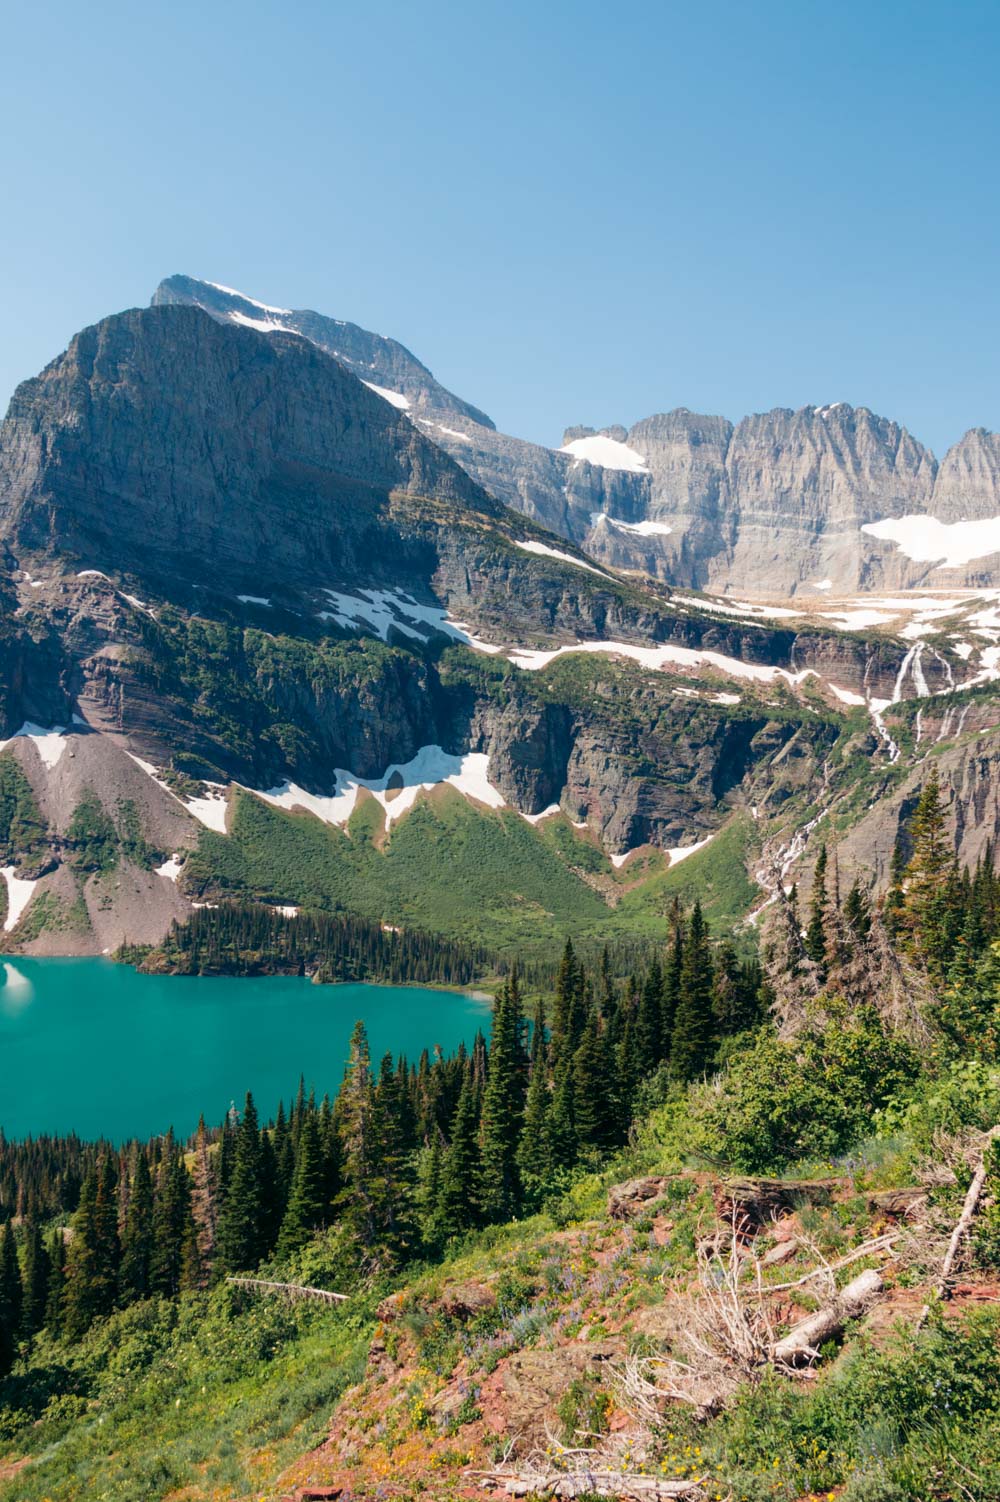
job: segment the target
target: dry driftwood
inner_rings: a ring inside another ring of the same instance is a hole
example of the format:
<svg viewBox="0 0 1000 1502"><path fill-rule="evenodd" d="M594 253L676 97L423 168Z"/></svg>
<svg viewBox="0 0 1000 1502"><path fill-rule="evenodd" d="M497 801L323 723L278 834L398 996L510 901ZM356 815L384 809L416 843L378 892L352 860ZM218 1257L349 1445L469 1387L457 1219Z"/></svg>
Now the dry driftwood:
<svg viewBox="0 0 1000 1502"><path fill-rule="evenodd" d="M526 1497L577 1498L587 1496L628 1499L632 1502L703 1502L707 1495L702 1485L695 1481L662 1478L637 1472L631 1473L607 1470L546 1471L528 1466L523 1470L502 1469L475 1473L481 1487L503 1489L509 1496Z"/></svg>
<svg viewBox="0 0 1000 1502"><path fill-rule="evenodd" d="M946 1251L939 1278L934 1290L936 1297L942 1300L948 1297L949 1283L959 1251L974 1218L988 1177L990 1149L995 1141L1000 1138L1000 1125L996 1125L986 1133L981 1155L965 1198L961 1214L955 1226ZM917 1329L925 1322L930 1309L930 1303L924 1305L917 1323Z"/></svg>
<svg viewBox="0 0 1000 1502"><path fill-rule="evenodd" d="M840 1333L848 1321L861 1315L883 1290L883 1280L878 1272L870 1269L863 1272L845 1286L831 1303L798 1323L771 1348L771 1359L777 1365L790 1367L817 1357L819 1345Z"/></svg>
<svg viewBox="0 0 1000 1502"><path fill-rule="evenodd" d="M248 1288L256 1291L282 1293L293 1299L305 1298L328 1302L347 1301L348 1296L319 1288L230 1275L226 1280L228 1284Z"/></svg>

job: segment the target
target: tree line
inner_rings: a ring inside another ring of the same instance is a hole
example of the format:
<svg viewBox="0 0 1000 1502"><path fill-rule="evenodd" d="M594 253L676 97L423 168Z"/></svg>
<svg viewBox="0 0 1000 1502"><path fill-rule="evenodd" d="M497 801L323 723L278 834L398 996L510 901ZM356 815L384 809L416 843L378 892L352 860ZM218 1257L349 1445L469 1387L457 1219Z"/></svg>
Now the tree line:
<svg viewBox="0 0 1000 1502"><path fill-rule="evenodd" d="M446 939L414 929L398 929L349 914L327 914L316 911L289 914L257 903L225 901L216 906L197 909L182 923L176 923L162 947L151 952L122 950L120 958L139 961L143 968L190 974L314 974L322 983L379 980L394 984L410 982L468 985L490 968L494 957L481 946Z"/></svg>

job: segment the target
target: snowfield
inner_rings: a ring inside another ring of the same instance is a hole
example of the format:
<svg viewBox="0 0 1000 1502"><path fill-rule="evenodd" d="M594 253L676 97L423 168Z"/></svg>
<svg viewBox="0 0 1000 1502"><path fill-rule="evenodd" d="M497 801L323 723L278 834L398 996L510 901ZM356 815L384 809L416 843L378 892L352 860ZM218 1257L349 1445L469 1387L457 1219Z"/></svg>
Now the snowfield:
<svg viewBox="0 0 1000 1502"><path fill-rule="evenodd" d="M10 932L19 921L30 901L38 880L19 879L15 874L15 868L11 866L0 868L7 888L7 915L3 925L4 931Z"/></svg>
<svg viewBox="0 0 1000 1502"><path fill-rule="evenodd" d="M603 570L576 557L536 540L525 541L512 539L516 546L527 552L551 557L557 560L591 572L601 577L610 578Z"/></svg>
<svg viewBox="0 0 1000 1502"><path fill-rule="evenodd" d="M574 440L562 447L559 451L599 467L648 474L649 469L645 458L626 444L602 435L596 435Z"/></svg>
<svg viewBox="0 0 1000 1502"><path fill-rule="evenodd" d="M364 385L395 407L403 411L408 411L411 405L409 399L402 394L369 381L363 381Z"/></svg>
<svg viewBox="0 0 1000 1502"><path fill-rule="evenodd" d="M625 532L644 537L670 535L674 529L668 524L648 520L637 523L631 523L620 520L602 512L593 512L590 518L592 528L603 524Z"/></svg>
<svg viewBox="0 0 1000 1502"><path fill-rule="evenodd" d="M1000 517L946 524L928 515L909 515L862 525L862 531L880 540L894 542L904 555L915 562L937 562L939 568L958 568L972 561L1000 552Z"/></svg>
<svg viewBox="0 0 1000 1502"><path fill-rule="evenodd" d="M443 784L451 785L468 797L489 807L498 808L507 806L503 796L488 780L488 755L483 753L449 754L436 745L422 747L409 763L390 765L379 779L364 779L340 767L334 770L334 792L328 796L311 794L290 781L257 795L283 809L304 808L326 823L341 826L346 824L354 810L361 789L367 789L377 800L385 812L387 826L413 807L419 792Z"/></svg>

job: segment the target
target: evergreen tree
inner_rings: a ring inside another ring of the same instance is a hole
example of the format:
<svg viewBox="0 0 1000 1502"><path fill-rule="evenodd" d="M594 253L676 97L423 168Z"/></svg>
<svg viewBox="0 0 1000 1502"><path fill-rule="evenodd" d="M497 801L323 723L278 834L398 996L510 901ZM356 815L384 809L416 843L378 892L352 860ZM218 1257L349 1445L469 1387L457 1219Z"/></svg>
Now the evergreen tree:
<svg viewBox="0 0 1000 1502"><path fill-rule="evenodd" d="M66 1243L62 1229L58 1228L53 1232L49 1245L49 1277L44 1319L44 1326L52 1336L59 1336L62 1332L64 1324L64 1306L66 1290Z"/></svg>
<svg viewBox="0 0 1000 1502"><path fill-rule="evenodd" d="M167 1136L157 1173L152 1218L152 1242L149 1261L149 1280L151 1292L167 1297L176 1296L188 1281L195 1282L191 1265L191 1244L196 1240L191 1211L191 1182L184 1161L171 1132ZM239 1157L237 1153L233 1184L235 1190L239 1168Z"/></svg>
<svg viewBox="0 0 1000 1502"><path fill-rule="evenodd" d="M669 1059L673 1028L680 992L681 974L683 965L684 925L679 900L675 897L671 911L671 945L663 976L662 999L662 1030L661 1057Z"/></svg>
<svg viewBox="0 0 1000 1502"><path fill-rule="evenodd" d="M248 1091L243 1114L235 1133L231 1176L218 1224L217 1245L217 1260L222 1270L231 1273L253 1271L259 1263L263 1250L262 1228L264 1213L261 1172L261 1148L257 1114L252 1096Z"/></svg>
<svg viewBox="0 0 1000 1502"><path fill-rule="evenodd" d="M936 766L932 768L922 792L911 826L913 854L906 870L906 889L903 907L903 921L909 949L923 960L933 973L943 973L948 951L948 920L952 899L949 880L952 870L954 853L945 833L945 816Z"/></svg>
<svg viewBox="0 0 1000 1502"><path fill-rule="evenodd" d="M760 977L759 966L753 961L741 965L733 946L728 940L719 945L715 955L713 974L712 1009L717 1031L722 1035L734 1035L754 1027L760 1020L759 997Z"/></svg>
<svg viewBox="0 0 1000 1502"><path fill-rule="evenodd" d="M548 1137L551 1153L551 1164L554 1169L571 1167L576 1161L578 1144L574 1112L574 1101L575 1097L572 1058L566 1058L556 1066L548 1116Z"/></svg>
<svg viewBox="0 0 1000 1502"><path fill-rule="evenodd" d="M24 1339L30 1340L45 1326L50 1277L50 1260L38 1221L33 1219L26 1225L24 1246L23 1283L23 1296L21 1334Z"/></svg>
<svg viewBox="0 0 1000 1502"><path fill-rule="evenodd" d="M445 1236L456 1234L478 1223L481 1218L481 1160L479 1151L475 1085L471 1065L466 1072L451 1126L450 1142L441 1167L439 1207L441 1225Z"/></svg>
<svg viewBox="0 0 1000 1502"><path fill-rule="evenodd" d="M325 1224L327 1208L324 1177L324 1166L316 1112L310 1112L304 1119L300 1130L293 1177L286 1210L281 1226L277 1249L279 1256L286 1258L292 1256L309 1240L313 1233Z"/></svg>
<svg viewBox="0 0 1000 1502"><path fill-rule="evenodd" d="M812 892L809 913L809 920L804 941L805 952L819 968L819 976L821 984L825 979L827 973L826 918L828 898L826 888L828 858L826 844L821 844L814 869Z"/></svg>
<svg viewBox="0 0 1000 1502"><path fill-rule="evenodd" d="M708 931L702 915L700 903L695 902L685 942L679 998L671 1045L670 1065L672 1076L681 1081L692 1080L706 1069L712 1057L714 1036L712 1008L713 969L708 944Z"/></svg>
<svg viewBox="0 0 1000 1502"><path fill-rule="evenodd" d="M201 1285L205 1285L212 1276L215 1260L218 1216L218 1192L216 1172L208 1150L208 1139L203 1117L201 1116L195 1138L191 1201L192 1216L194 1224Z"/></svg>
<svg viewBox="0 0 1000 1502"><path fill-rule="evenodd" d="M383 1175L379 1152L375 1095L367 1033L363 1023L359 1021L355 1026L350 1043L349 1060L337 1104L338 1121L342 1152L344 1186L339 1200L344 1220L360 1246L367 1251L373 1251L385 1231L388 1187Z"/></svg>
<svg viewBox="0 0 1000 1502"><path fill-rule="evenodd" d="M549 1136L549 1118L550 1094L546 1062L544 1002L538 1000L532 1034L531 1060L523 1126L517 1150L517 1164L523 1187L537 1199L541 1187L547 1181L551 1164L551 1146Z"/></svg>
<svg viewBox="0 0 1000 1502"><path fill-rule="evenodd" d="M572 1055L578 1045L585 1020L584 997L584 976L573 949L571 941L567 938L556 982L552 1022L551 1048L554 1064Z"/></svg>
<svg viewBox="0 0 1000 1502"><path fill-rule="evenodd" d="M663 1038L663 974L658 960L654 955L640 995L636 1026L636 1052L640 1076L648 1076L656 1070L664 1055Z"/></svg>
<svg viewBox="0 0 1000 1502"><path fill-rule="evenodd" d="M524 1022L518 974L516 966L497 996L489 1055L489 1070L483 1101L481 1124L482 1205L486 1220L509 1220L516 1214L520 1204L521 1190L517 1161L517 1151L523 1118L525 1090Z"/></svg>
<svg viewBox="0 0 1000 1502"><path fill-rule="evenodd" d="M23 1294L14 1230L11 1221L6 1221L0 1234L0 1375L9 1371L17 1353L21 1331Z"/></svg>
<svg viewBox="0 0 1000 1502"><path fill-rule="evenodd" d="M95 1318L110 1313L116 1300L120 1251L117 1223L117 1175L115 1161L111 1153L105 1153L85 1181L81 1194L80 1206L73 1222L74 1232L67 1258L67 1286L65 1330L72 1340L82 1336Z"/></svg>
<svg viewBox="0 0 1000 1502"><path fill-rule="evenodd" d="M867 896L856 879L849 892L844 905L844 916L850 934L861 940L867 939L871 925L871 913Z"/></svg>
<svg viewBox="0 0 1000 1502"><path fill-rule="evenodd" d="M137 1151L124 1227L122 1235L122 1255L119 1276L119 1288L122 1303L126 1305L148 1297L151 1290L150 1267L154 1233L153 1218L153 1186L146 1152L140 1147Z"/></svg>
<svg viewBox="0 0 1000 1502"><path fill-rule="evenodd" d="M612 1082L598 1029L597 1016L592 1016L588 1021L573 1061L574 1119L578 1142L583 1149L604 1149L615 1140L615 1116L610 1086Z"/></svg>

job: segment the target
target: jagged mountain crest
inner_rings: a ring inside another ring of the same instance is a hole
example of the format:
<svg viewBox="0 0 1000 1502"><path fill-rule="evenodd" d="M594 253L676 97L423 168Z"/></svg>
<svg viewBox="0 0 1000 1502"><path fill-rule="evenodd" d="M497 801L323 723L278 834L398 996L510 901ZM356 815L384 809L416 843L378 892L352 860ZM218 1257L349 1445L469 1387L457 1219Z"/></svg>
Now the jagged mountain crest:
<svg viewBox="0 0 1000 1502"><path fill-rule="evenodd" d="M673 584L767 596L947 585L982 585L1000 566L990 535L979 544L983 551L938 573L942 554L863 532L863 527L908 516L928 516L943 523L1000 518L1000 436L974 428L940 460L897 422L845 401L752 414L736 422L679 408L642 419L630 428L569 426L558 451L497 432L482 413L443 390L409 352L355 326L257 303L231 290L177 276L160 285L154 300L198 302L216 317L267 330L292 327L318 342L407 411L415 424L491 494L610 565L653 574Z"/></svg>
<svg viewBox="0 0 1000 1502"><path fill-rule="evenodd" d="M397 341L369 331L353 323L328 317L310 310L293 310L262 303L232 289L183 275L170 276L160 283L153 295L152 306L179 304L199 306L216 319L235 322L262 332L297 331L349 368L358 378L401 399L400 406L454 413L491 430L495 425L487 415L444 388L414 354Z"/></svg>

